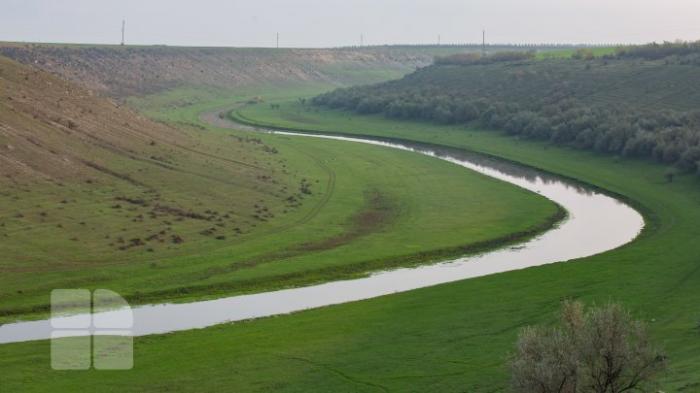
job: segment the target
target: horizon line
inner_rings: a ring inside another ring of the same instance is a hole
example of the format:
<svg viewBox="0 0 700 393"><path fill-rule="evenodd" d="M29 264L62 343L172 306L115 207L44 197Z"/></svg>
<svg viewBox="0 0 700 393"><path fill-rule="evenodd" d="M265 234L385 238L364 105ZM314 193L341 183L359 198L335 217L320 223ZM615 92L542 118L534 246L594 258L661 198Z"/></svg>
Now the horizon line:
<svg viewBox="0 0 700 393"><path fill-rule="evenodd" d="M401 47L415 47L446 48L463 47L468 48L477 47L481 48L484 44L475 42L455 43L397 43L354 45L324 46L280 46L279 48L274 45L268 46L236 46L214 45L192 45L170 44L131 44L87 42L73 42L15 41L0 40L0 46L18 45L57 46L114 47L121 47L125 48L134 47L146 47L191 48L216 49L325 49L329 50L336 49L363 49ZM501 43L497 42L491 43L486 43L486 47L537 48L574 48L597 47L619 47L681 42L687 43L698 42L690 40L684 41L654 41L643 43L560 43L553 42L527 43Z"/></svg>

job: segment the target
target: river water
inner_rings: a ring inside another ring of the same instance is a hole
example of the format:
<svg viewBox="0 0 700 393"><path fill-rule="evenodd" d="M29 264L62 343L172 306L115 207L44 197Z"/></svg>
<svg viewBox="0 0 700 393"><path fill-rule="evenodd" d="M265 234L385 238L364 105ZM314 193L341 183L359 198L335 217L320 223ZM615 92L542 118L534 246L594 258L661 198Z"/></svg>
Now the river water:
<svg viewBox="0 0 700 393"><path fill-rule="evenodd" d="M413 268L402 268L374 273L366 277L304 287L181 304L155 304L98 313L92 316L103 326L127 327L128 334L139 336L202 328L219 324L282 314L372 298L456 281L586 257L614 249L631 241L641 233L645 221L637 211L617 199L568 180L527 167L458 150L436 148L408 142L389 142L367 138L285 132L255 128L228 123L213 113L203 115L203 119L221 126L261 132L272 132L289 136L323 138L407 150L441 159L539 194L562 206L569 213L565 220L545 233L520 244L483 253ZM52 326L70 326L72 321L84 321L84 314L44 320L12 323L0 326L0 343L6 343L47 339L51 337ZM99 331L87 329L74 334L99 334Z"/></svg>

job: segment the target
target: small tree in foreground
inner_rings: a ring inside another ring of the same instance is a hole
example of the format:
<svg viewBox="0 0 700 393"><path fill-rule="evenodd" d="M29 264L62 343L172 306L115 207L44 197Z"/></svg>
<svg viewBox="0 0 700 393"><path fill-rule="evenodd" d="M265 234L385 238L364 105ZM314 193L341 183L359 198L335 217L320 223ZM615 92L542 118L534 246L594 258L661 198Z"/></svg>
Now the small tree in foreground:
<svg viewBox="0 0 700 393"><path fill-rule="evenodd" d="M561 313L561 326L552 328L536 327L526 327L520 334L515 353L511 361L512 387L516 393L577 393L590 392L603 393L646 392L651 391L654 377L666 367L666 357L650 343L643 323L633 320L630 314L619 305L611 304L585 312L580 302L566 302Z"/></svg>

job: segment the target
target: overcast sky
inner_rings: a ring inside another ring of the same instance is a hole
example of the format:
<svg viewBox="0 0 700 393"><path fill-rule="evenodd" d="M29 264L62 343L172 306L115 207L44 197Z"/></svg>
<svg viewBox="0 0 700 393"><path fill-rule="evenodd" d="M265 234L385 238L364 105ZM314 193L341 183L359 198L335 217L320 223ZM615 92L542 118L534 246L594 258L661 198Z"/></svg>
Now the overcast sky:
<svg viewBox="0 0 700 393"><path fill-rule="evenodd" d="M120 42L121 19L126 19L126 41L131 44L156 44L212 46L274 46L276 32L280 33L280 45L287 47L317 47L357 45L363 33L365 44L436 43L440 34L443 42L480 42L482 26L487 29L487 41L502 43L636 43L679 39L700 40L700 0L227 0L0 0L0 40L9 41L103 43Z"/></svg>

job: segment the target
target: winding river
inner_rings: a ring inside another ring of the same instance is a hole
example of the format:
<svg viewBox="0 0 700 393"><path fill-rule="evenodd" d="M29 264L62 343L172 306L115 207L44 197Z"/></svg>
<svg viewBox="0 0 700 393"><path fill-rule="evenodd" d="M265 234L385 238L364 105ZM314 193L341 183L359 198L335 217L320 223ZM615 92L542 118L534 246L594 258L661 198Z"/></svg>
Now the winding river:
<svg viewBox="0 0 700 393"><path fill-rule="evenodd" d="M644 219L637 211L615 198L565 179L523 166L454 149L442 149L409 142L389 142L368 138L286 132L243 126L218 117L218 112L203 114L202 119L218 126L279 134L296 137L312 137L367 144L410 151L435 157L542 195L563 207L569 216L554 228L519 245L414 268L402 268L374 273L364 278L331 282L312 286L188 303L147 305L93 314L95 321L99 320L103 326L126 327L129 335L140 336L203 328L219 324L290 313L303 310L362 300L461 280L586 257L614 249L631 241L640 234L644 226ZM11 323L0 326L0 343L7 343L47 339L51 337L52 326L67 326L83 320L84 316L76 315L45 320ZM89 329L76 334L100 334Z"/></svg>

